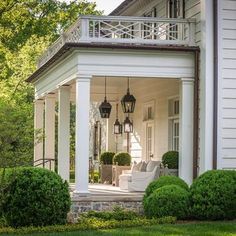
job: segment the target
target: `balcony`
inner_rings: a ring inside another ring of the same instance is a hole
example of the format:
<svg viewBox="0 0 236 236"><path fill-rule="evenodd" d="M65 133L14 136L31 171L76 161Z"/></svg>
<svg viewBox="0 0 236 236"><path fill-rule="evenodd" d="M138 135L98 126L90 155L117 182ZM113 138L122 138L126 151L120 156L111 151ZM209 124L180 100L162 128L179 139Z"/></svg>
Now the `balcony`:
<svg viewBox="0 0 236 236"><path fill-rule="evenodd" d="M74 24L55 41L41 57L38 63L38 67L40 67L48 61L67 43L103 43L112 44L119 43L141 45L168 45L191 46L195 46L195 19L174 19L160 18L138 17L114 16L81 16Z"/></svg>

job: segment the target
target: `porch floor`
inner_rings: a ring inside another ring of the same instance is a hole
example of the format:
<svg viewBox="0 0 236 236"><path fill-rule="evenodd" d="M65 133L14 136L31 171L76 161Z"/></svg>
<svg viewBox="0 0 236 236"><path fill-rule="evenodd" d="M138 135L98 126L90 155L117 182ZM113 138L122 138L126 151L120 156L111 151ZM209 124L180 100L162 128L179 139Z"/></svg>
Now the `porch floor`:
<svg viewBox="0 0 236 236"><path fill-rule="evenodd" d="M81 196L78 194L74 194L73 192L75 188L75 184L70 184L70 187L72 200L79 201L92 201L97 202L104 201L108 202L127 201L142 201L144 193L145 192L129 192L126 190L120 190L120 188L119 187L115 187L111 185L99 184L89 184L89 191L91 193L87 196Z"/></svg>

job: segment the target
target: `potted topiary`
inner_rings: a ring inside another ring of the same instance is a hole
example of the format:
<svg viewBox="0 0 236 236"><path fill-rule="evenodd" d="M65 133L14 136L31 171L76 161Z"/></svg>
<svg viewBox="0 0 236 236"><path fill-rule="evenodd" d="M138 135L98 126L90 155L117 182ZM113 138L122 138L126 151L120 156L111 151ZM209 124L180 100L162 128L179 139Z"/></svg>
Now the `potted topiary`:
<svg viewBox="0 0 236 236"><path fill-rule="evenodd" d="M119 177L122 173L123 170L130 170L131 158L130 154L126 152L122 152L115 154L113 158L112 176L112 185L117 186L119 186Z"/></svg>
<svg viewBox="0 0 236 236"><path fill-rule="evenodd" d="M179 153L176 151L169 151L165 153L162 157L162 162L165 167L167 166L168 167L168 171L170 175L178 176L178 167L179 157Z"/></svg>
<svg viewBox="0 0 236 236"><path fill-rule="evenodd" d="M101 179L101 183L106 183L111 184L112 182L112 168L113 158L115 154L114 152L106 151L108 152L103 152L100 157L100 165Z"/></svg>

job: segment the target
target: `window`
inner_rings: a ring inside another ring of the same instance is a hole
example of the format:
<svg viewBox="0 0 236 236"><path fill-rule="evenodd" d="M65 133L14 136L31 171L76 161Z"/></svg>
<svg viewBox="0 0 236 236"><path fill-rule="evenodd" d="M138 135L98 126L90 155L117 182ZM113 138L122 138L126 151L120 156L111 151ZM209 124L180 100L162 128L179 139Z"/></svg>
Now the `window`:
<svg viewBox="0 0 236 236"><path fill-rule="evenodd" d="M155 102L153 101L149 101L151 102L148 102L144 104L143 115L143 121L152 120L154 119L154 106Z"/></svg>
<svg viewBox="0 0 236 236"><path fill-rule="evenodd" d="M145 23L145 25L143 27L143 32L144 38L151 39L155 39L156 36L151 34L154 30L156 26L156 23ZM142 16L146 17L157 17L157 10L155 6L154 8L153 8Z"/></svg>
<svg viewBox="0 0 236 236"><path fill-rule="evenodd" d="M179 116L179 99L177 98L173 99L170 99L169 102L169 117L178 116Z"/></svg>
<svg viewBox="0 0 236 236"><path fill-rule="evenodd" d="M171 149L174 151L179 151L179 119L174 119L172 122L172 142Z"/></svg>
<svg viewBox="0 0 236 236"><path fill-rule="evenodd" d="M167 3L167 14L168 18L184 18L184 0L168 0ZM169 40L174 40L179 39L177 38L181 36L180 35L179 31L181 31L181 26L175 23L171 23L170 25L169 23Z"/></svg>
<svg viewBox="0 0 236 236"><path fill-rule="evenodd" d="M170 150L179 151L179 118L180 106L178 97L173 99L170 99L168 103L169 105L169 148Z"/></svg>
<svg viewBox="0 0 236 236"><path fill-rule="evenodd" d="M168 5L167 6L168 14L167 14L169 18L184 18L185 16L184 11L185 5L185 1L183 0L168 0L167 3Z"/></svg>

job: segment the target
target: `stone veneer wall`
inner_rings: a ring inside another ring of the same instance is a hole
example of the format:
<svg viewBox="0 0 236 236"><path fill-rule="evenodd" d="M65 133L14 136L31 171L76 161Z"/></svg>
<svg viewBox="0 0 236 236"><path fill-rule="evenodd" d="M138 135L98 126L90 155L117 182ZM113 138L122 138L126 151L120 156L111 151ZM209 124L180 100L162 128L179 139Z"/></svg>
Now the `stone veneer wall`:
<svg viewBox="0 0 236 236"><path fill-rule="evenodd" d="M124 201L90 201L92 200L84 201L80 201L72 200L72 203L70 215L70 221L71 221L75 222L79 217L80 214L84 212L87 212L91 210L98 211L111 211L116 206L118 206L124 209L132 210L139 213L142 213L143 211L142 201L130 201L132 200Z"/></svg>

